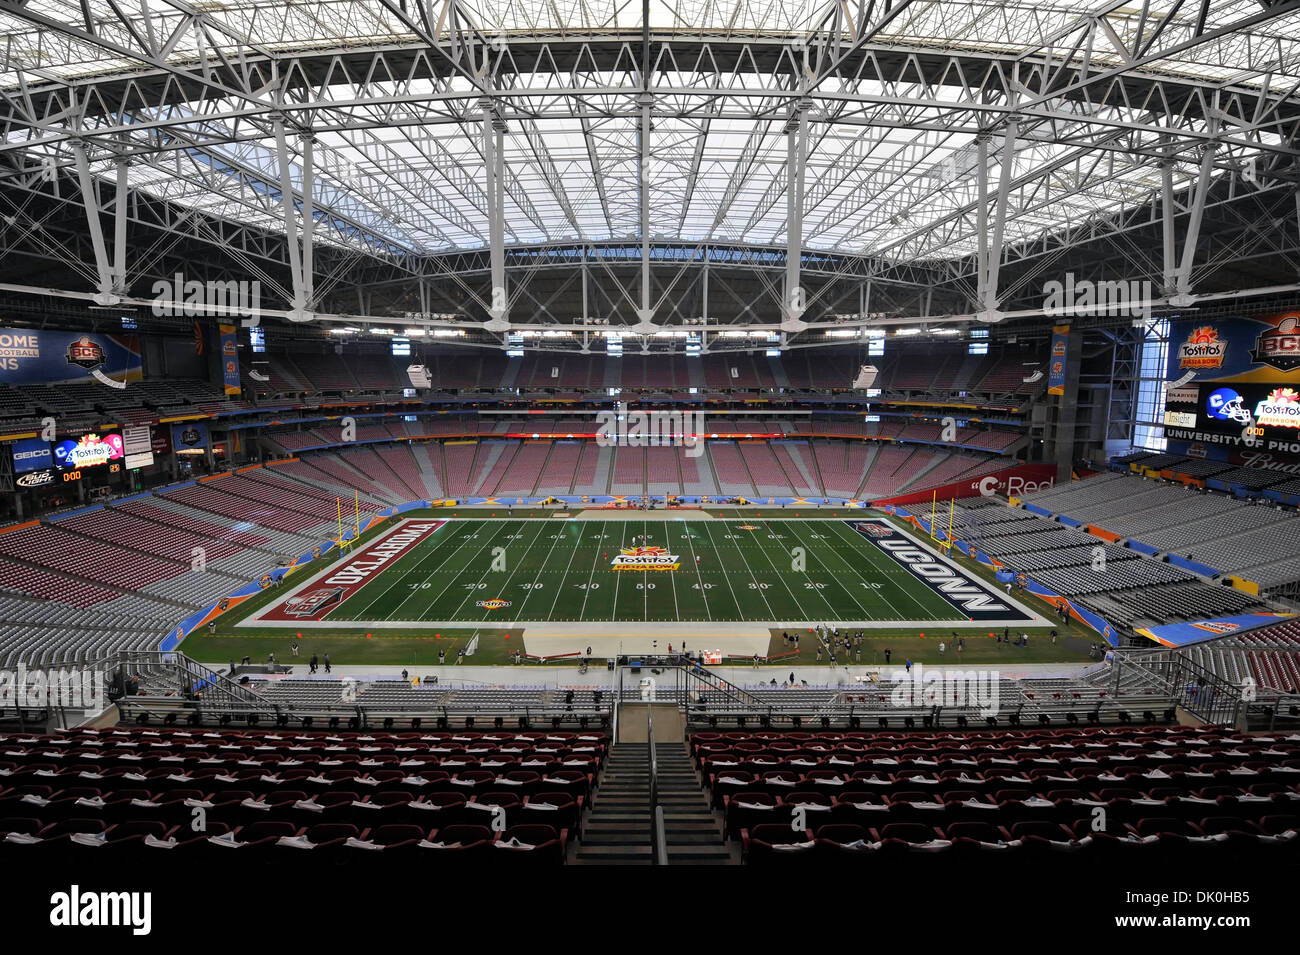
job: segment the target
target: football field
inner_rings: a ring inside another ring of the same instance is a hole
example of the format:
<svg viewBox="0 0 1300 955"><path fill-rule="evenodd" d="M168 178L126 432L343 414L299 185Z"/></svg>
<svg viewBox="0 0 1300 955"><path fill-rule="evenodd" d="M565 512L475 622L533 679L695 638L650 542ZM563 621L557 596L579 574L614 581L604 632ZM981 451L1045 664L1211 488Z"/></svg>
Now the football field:
<svg viewBox="0 0 1300 955"><path fill-rule="evenodd" d="M355 550L340 557L246 619L240 626L316 628L370 626L528 625L541 632L565 630L566 625L617 623L617 631L662 623L812 625L821 622L860 628L944 622L963 626L1029 624L1043 618L884 519L564 519L482 520L409 517Z"/></svg>

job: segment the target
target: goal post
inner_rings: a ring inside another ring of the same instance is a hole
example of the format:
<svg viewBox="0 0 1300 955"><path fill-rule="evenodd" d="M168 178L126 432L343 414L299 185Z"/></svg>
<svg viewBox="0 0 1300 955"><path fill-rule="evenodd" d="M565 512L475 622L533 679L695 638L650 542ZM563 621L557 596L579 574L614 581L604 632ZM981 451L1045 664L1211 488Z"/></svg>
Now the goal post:
<svg viewBox="0 0 1300 955"><path fill-rule="evenodd" d="M952 545L952 536L955 507L955 501L950 499L947 517L947 526L946 531L939 528L942 515L938 512L937 489L932 495L932 505L929 524L929 536L936 547L940 549L944 556L949 556Z"/></svg>

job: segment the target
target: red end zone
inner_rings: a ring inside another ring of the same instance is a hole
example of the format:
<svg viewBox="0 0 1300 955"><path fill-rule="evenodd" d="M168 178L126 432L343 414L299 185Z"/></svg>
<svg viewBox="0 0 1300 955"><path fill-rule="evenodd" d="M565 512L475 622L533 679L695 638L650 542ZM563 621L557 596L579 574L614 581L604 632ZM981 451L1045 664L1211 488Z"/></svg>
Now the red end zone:
<svg viewBox="0 0 1300 955"><path fill-rule="evenodd" d="M321 620L363 587L384 568L424 540L447 522L443 520L412 519L341 561L292 596L257 615L258 620L310 622Z"/></svg>

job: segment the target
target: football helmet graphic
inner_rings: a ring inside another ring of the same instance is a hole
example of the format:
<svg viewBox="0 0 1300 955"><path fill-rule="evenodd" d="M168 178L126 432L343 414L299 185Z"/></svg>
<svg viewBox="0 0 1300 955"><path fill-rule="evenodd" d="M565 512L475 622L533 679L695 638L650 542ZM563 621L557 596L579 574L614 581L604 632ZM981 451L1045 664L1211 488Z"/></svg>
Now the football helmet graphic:
<svg viewBox="0 0 1300 955"><path fill-rule="evenodd" d="M1244 407L1242 396L1231 388L1220 388L1212 392L1207 399L1207 413L1214 419L1235 421L1246 426L1253 423L1252 415L1248 409Z"/></svg>

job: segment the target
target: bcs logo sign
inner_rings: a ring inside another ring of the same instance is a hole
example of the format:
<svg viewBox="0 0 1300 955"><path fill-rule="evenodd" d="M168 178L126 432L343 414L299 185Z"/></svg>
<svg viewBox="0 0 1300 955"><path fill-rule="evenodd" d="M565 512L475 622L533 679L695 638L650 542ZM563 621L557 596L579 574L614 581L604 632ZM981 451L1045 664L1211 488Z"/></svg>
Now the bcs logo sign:
<svg viewBox="0 0 1300 955"><path fill-rule="evenodd" d="M97 342L85 335L73 342L69 343L66 354L67 362L90 370L104 364L106 359L103 347Z"/></svg>
<svg viewBox="0 0 1300 955"><path fill-rule="evenodd" d="M1289 315L1282 318L1275 327L1261 332L1250 355L1251 359L1256 362L1270 365L1280 370L1287 371L1300 367L1300 316Z"/></svg>
<svg viewBox="0 0 1300 955"><path fill-rule="evenodd" d="M892 536L896 533L893 528L886 525L869 522L859 522L854 525L856 530L875 538L884 538Z"/></svg>
<svg viewBox="0 0 1300 955"><path fill-rule="evenodd" d="M287 601L284 607L284 613L296 617L316 617L341 601L344 589L339 587L311 590L296 596Z"/></svg>

